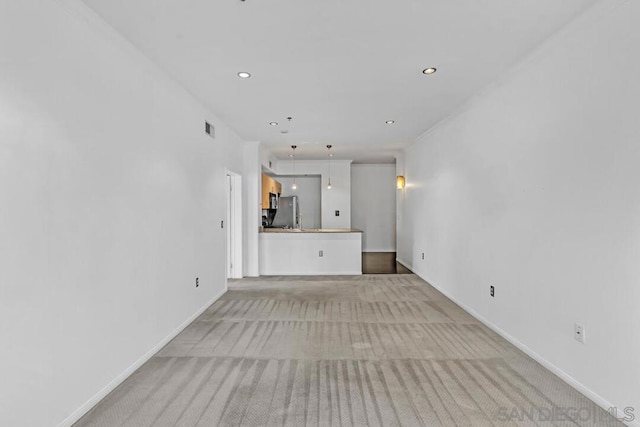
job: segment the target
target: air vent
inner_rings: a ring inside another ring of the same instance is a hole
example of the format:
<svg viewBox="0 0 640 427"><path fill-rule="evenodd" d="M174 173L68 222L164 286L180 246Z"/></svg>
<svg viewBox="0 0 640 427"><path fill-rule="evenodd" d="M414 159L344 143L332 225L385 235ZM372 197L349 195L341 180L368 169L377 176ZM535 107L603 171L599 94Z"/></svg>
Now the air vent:
<svg viewBox="0 0 640 427"><path fill-rule="evenodd" d="M205 121L205 133L215 139L215 127L208 122Z"/></svg>

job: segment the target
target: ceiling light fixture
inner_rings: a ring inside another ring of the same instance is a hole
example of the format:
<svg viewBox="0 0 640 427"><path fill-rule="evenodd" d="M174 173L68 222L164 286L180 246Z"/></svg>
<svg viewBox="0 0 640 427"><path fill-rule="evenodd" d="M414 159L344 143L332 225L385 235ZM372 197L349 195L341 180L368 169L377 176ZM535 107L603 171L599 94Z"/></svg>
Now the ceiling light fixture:
<svg viewBox="0 0 640 427"><path fill-rule="evenodd" d="M277 126L278 124L278 122L273 121L268 123L270 124L268 125L273 126Z"/></svg>
<svg viewBox="0 0 640 427"><path fill-rule="evenodd" d="M333 156L331 152L330 151L332 147L332 145L328 145L326 146L329 152L328 155L328 183L327 188L328 190L332 189L331 180L331 157Z"/></svg>
<svg viewBox="0 0 640 427"><path fill-rule="evenodd" d="M292 189L295 190L297 189L296 178L296 173L295 154L295 150L297 147L297 145L293 145L291 146L292 150L292 154L290 156L293 160L293 178Z"/></svg>
<svg viewBox="0 0 640 427"><path fill-rule="evenodd" d="M238 71L237 76L243 79L247 79L251 77L251 74L248 72L239 72Z"/></svg>
<svg viewBox="0 0 640 427"><path fill-rule="evenodd" d="M428 75L433 74L438 70L434 67L428 67L430 68L425 68L422 72L422 73Z"/></svg>
<svg viewBox="0 0 640 427"><path fill-rule="evenodd" d="M389 124L394 124L395 122L395 120L388 120L384 123Z"/></svg>

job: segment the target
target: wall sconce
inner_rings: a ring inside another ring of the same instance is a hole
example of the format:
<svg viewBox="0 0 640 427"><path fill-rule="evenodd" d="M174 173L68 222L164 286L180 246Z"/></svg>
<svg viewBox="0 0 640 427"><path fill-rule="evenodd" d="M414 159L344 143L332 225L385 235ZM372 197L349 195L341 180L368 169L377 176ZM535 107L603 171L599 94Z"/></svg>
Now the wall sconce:
<svg viewBox="0 0 640 427"><path fill-rule="evenodd" d="M404 189L405 187L405 180L404 176L397 176L396 179L396 188L399 189Z"/></svg>

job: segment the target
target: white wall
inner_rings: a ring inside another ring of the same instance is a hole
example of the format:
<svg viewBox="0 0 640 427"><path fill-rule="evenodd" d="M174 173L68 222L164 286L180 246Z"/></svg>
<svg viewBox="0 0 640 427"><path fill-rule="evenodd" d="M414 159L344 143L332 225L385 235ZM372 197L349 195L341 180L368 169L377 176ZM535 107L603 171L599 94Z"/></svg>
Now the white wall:
<svg viewBox="0 0 640 427"><path fill-rule="evenodd" d="M245 142L244 151L244 169L245 173L243 178L244 206L244 227L243 231L244 239L243 245L244 255L243 262L244 276L255 277L259 275L259 255L258 232L262 214L261 213L262 206L261 195L261 157L260 142Z"/></svg>
<svg viewBox="0 0 640 427"><path fill-rule="evenodd" d="M282 184L282 196L288 196L297 195L298 197L301 216L301 223L303 228L321 228L321 180L320 176L302 176L296 177L296 183L297 189L293 190L291 187L293 183L293 177L275 176L274 178Z"/></svg>
<svg viewBox="0 0 640 427"><path fill-rule="evenodd" d="M403 200L400 256L414 271L540 357L565 378L603 406L635 407L636 416L640 416L640 275L640 129L638 125L640 92L640 56L635 53L640 45L640 2L615 1L603 2L549 42L489 90L472 101L454 117L438 126L407 150L405 171L408 182ZM586 329L586 344L581 344L573 339L574 322L581 322ZM496 286L496 299L489 298L489 284Z"/></svg>
<svg viewBox="0 0 640 427"><path fill-rule="evenodd" d="M351 203L352 227L363 230L363 252L396 252L396 164L352 164L351 169Z"/></svg>
<svg viewBox="0 0 640 427"><path fill-rule="evenodd" d="M403 251L403 247L412 247L411 242L407 240L412 236L404 231L404 220L410 217L410 215L404 215L404 208L406 196L406 190L396 190L395 208L396 230L396 260L405 264L405 268L409 266L409 264L406 260L402 260L402 251L407 252L406 249ZM396 164L396 176L400 175L406 178L405 161L405 151L400 151L395 154Z"/></svg>
<svg viewBox="0 0 640 427"><path fill-rule="evenodd" d="M230 130L111 31L79 2L23 0L1 3L0 12L0 294L0 424L10 426L48 426L72 422L109 385L225 289L225 231L218 225L225 216L224 196L225 168L242 172L242 142ZM217 125L215 141L204 134L205 118ZM200 277L200 287L195 289L195 276Z"/></svg>
<svg viewBox="0 0 640 427"><path fill-rule="evenodd" d="M329 166L327 161L317 160L296 161L296 174L321 175L321 228L351 228L351 174L350 170L351 160L331 160L331 179L332 189L327 189L329 173ZM276 164L276 174L283 175L293 174L293 162L288 160L281 161ZM341 215L336 217L334 213L337 209Z"/></svg>
<svg viewBox="0 0 640 427"><path fill-rule="evenodd" d="M362 257L361 232L345 232L341 233L327 232L318 233L266 232L260 234L260 275L362 275Z"/></svg>
<svg viewBox="0 0 640 427"><path fill-rule="evenodd" d="M273 155L271 151L264 144L260 143L259 148L259 160L262 167L268 172L273 172L275 169L278 161Z"/></svg>

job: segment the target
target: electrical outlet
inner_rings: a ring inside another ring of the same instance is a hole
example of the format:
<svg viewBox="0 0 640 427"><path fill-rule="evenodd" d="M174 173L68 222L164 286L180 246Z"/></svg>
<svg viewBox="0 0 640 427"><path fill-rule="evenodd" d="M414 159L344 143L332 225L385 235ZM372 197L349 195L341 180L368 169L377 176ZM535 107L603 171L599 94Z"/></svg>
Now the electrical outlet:
<svg viewBox="0 0 640 427"><path fill-rule="evenodd" d="M196 288L199 287L199 279L197 276L195 279L195 284Z"/></svg>
<svg viewBox="0 0 640 427"><path fill-rule="evenodd" d="M491 285L490 288L490 295L491 297L495 297L495 289L493 285Z"/></svg>
<svg viewBox="0 0 640 427"><path fill-rule="evenodd" d="M340 212L339 210L335 210L335 215L336 217L340 216Z"/></svg>
<svg viewBox="0 0 640 427"><path fill-rule="evenodd" d="M579 342L584 344L585 342L585 330L582 324L577 323L575 324L574 335L575 339Z"/></svg>
<svg viewBox="0 0 640 427"><path fill-rule="evenodd" d="M324 254L323 250L320 250L319 253L319 257L323 257L324 255Z"/></svg>
<svg viewBox="0 0 640 427"><path fill-rule="evenodd" d="M423 253L421 253L421 259L424 260L425 258L425 254Z"/></svg>

